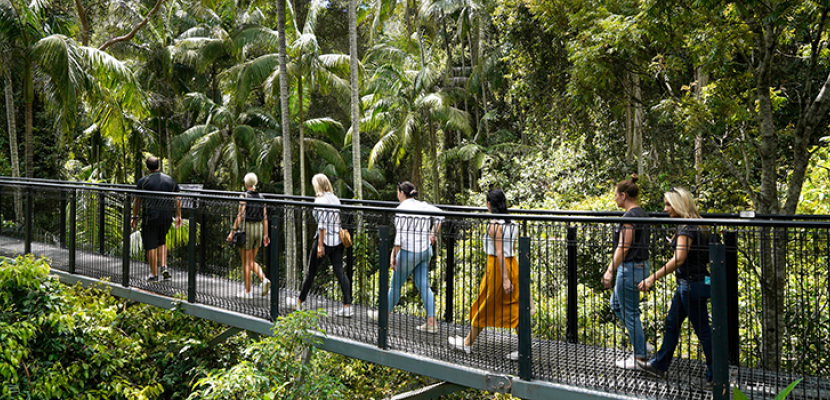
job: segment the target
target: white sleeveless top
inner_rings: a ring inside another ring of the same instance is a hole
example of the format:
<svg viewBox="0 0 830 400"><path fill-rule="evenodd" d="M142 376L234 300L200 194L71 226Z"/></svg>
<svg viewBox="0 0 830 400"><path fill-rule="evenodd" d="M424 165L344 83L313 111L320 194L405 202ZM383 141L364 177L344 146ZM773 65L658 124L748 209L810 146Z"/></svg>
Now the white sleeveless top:
<svg viewBox="0 0 830 400"><path fill-rule="evenodd" d="M507 223L503 220L492 220L491 223L498 224L502 226L502 246L504 257L513 257L515 252L514 250L517 239L519 229L517 224L513 222ZM482 243L486 254L489 255L496 256L495 240L486 232L485 232L482 239Z"/></svg>

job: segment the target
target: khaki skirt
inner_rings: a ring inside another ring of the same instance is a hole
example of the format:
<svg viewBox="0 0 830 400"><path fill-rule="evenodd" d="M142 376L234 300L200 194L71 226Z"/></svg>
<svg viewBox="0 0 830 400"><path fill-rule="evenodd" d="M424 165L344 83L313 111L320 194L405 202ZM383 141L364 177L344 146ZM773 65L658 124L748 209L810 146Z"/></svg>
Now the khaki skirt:
<svg viewBox="0 0 830 400"><path fill-rule="evenodd" d="M239 247L246 249L260 248L262 245L264 235L263 228L263 221L245 221L245 229L246 237L245 244Z"/></svg>

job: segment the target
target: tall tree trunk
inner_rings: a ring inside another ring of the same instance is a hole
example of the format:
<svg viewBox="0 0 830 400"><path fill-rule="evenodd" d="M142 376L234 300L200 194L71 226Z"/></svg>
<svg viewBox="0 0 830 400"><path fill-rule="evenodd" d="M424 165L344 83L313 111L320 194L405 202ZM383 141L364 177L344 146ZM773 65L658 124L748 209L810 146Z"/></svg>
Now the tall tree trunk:
<svg viewBox="0 0 830 400"><path fill-rule="evenodd" d="M626 109L625 130L625 140L626 150L625 155L626 165L631 165L634 160L633 133L633 108L632 84L631 84L633 73L626 73L623 80L624 84L624 93Z"/></svg>
<svg viewBox="0 0 830 400"><path fill-rule="evenodd" d="M349 43L350 65L350 105L352 140L352 156L353 190L356 199L363 199L361 147L359 83L357 36L357 17L356 6L357 0L349 0ZM358 253L357 265L358 269L358 295L366 295L366 271L365 264ZM360 214L356 215L358 228L356 232L355 240L363 233L363 221Z"/></svg>
<svg viewBox="0 0 830 400"><path fill-rule="evenodd" d="M489 140L490 135L488 117L487 115L489 111L487 96L487 90L490 83L485 79L482 68L481 73L482 75L480 79L482 94L482 100L484 115L484 120L483 122L485 130L485 137ZM482 17L479 13L479 25L478 45L479 49L478 52L479 56L484 55L486 35L486 25L487 19Z"/></svg>
<svg viewBox="0 0 830 400"><path fill-rule="evenodd" d="M283 139L283 176L284 194L293 195L291 144L288 96L288 88L286 64L286 49L285 26L286 17L285 8L285 0L277 0L277 6L279 45L279 75L281 120ZM294 214L291 209L286 209L285 217L286 247L286 277L287 287L297 288L299 284L298 273L295 254L296 232L294 221Z"/></svg>
<svg viewBox="0 0 830 400"><path fill-rule="evenodd" d="M695 136L695 157L694 159L696 175L696 186L699 188L702 182L702 176L703 142L704 140L702 131L698 131ZM703 102L703 90L708 83L709 74L702 72L700 66L695 71L697 83L695 89L695 96L697 101L701 103Z"/></svg>
<svg viewBox="0 0 830 400"><path fill-rule="evenodd" d="M33 105L34 97L33 72L31 62L27 60L24 63L24 100L26 109L25 112L25 172L27 178L33 178Z"/></svg>
<svg viewBox="0 0 830 400"><path fill-rule="evenodd" d="M642 101L642 95L639 75L634 74L632 79L634 100L635 102L634 113L633 130L632 135L634 151L636 152L637 161L637 170L638 175L642 176L644 172L644 160L642 136L644 121L644 113Z"/></svg>
<svg viewBox="0 0 830 400"><path fill-rule="evenodd" d="M304 131L303 84L303 77L299 75L297 79L298 107L299 155L300 179L300 196L306 196L306 179L305 160ZM307 215L301 215L302 246L301 248L302 266L308 265L308 255L309 251L308 236Z"/></svg>
<svg viewBox="0 0 830 400"><path fill-rule="evenodd" d="M16 116L14 101L14 95L13 84L10 71L4 71L5 99L8 125L10 149L10 157L11 161L12 177L16 178L20 178L20 173L18 151ZM20 193L16 192L14 199L15 221L19 222L23 222L23 212L22 199Z"/></svg>

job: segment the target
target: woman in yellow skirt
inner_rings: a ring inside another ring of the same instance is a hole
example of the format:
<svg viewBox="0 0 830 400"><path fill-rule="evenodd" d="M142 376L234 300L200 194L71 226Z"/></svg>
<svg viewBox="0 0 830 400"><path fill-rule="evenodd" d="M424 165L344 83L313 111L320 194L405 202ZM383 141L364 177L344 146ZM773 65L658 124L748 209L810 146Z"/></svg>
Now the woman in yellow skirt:
<svg viewBox="0 0 830 400"><path fill-rule="evenodd" d="M459 336L449 337L448 341L454 349L470 353L472 345L485 327L513 328L517 327L519 314L518 281L518 265L515 247L518 234L518 226L510 220L506 218L489 221L482 243L487 257L486 272L481 281L479 294L470 311L471 330L465 339ZM507 204L505 194L499 189L492 189L487 194L487 208L491 214L507 214ZM507 355L508 359L517 359L519 355L515 352Z"/></svg>

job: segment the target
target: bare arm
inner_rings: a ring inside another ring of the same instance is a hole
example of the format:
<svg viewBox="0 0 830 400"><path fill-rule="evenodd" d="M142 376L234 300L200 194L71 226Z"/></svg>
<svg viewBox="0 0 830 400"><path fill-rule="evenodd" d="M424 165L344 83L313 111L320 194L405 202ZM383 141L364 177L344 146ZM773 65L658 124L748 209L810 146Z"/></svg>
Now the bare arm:
<svg viewBox="0 0 830 400"><path fill-rule="evenodd" d="M502 282L504 291L507 295L511 294L514 288L510 279L510 273L507 268L503 250L503 227L499 224L491 223L488 229L488 235L493 237L497 263L500 269L502 276Z"/></svg>
<svg viewBox="0 0 830 400"><path fill-rule="evenodd" d="M675 255L668 261L664 267L659 269L653 274L644 280L639 285L639 289L644 292L650 290L656 281L675 271L679 265L682 265L685 261L688 254L688 250L692 244L693 240L686 236L677 236L677 245L675 251Z"/></svg>
<svg viewBox="0 0 830 400"><path fill-rule="evenodd" d="M611 261L606 271L603 276L602 281L603 285L606 289L611 287L611 283L613 279L617 267L622 264L631 247L633 240L633 225L629 224L624 224L622 227L620 237Z"/></svg>

